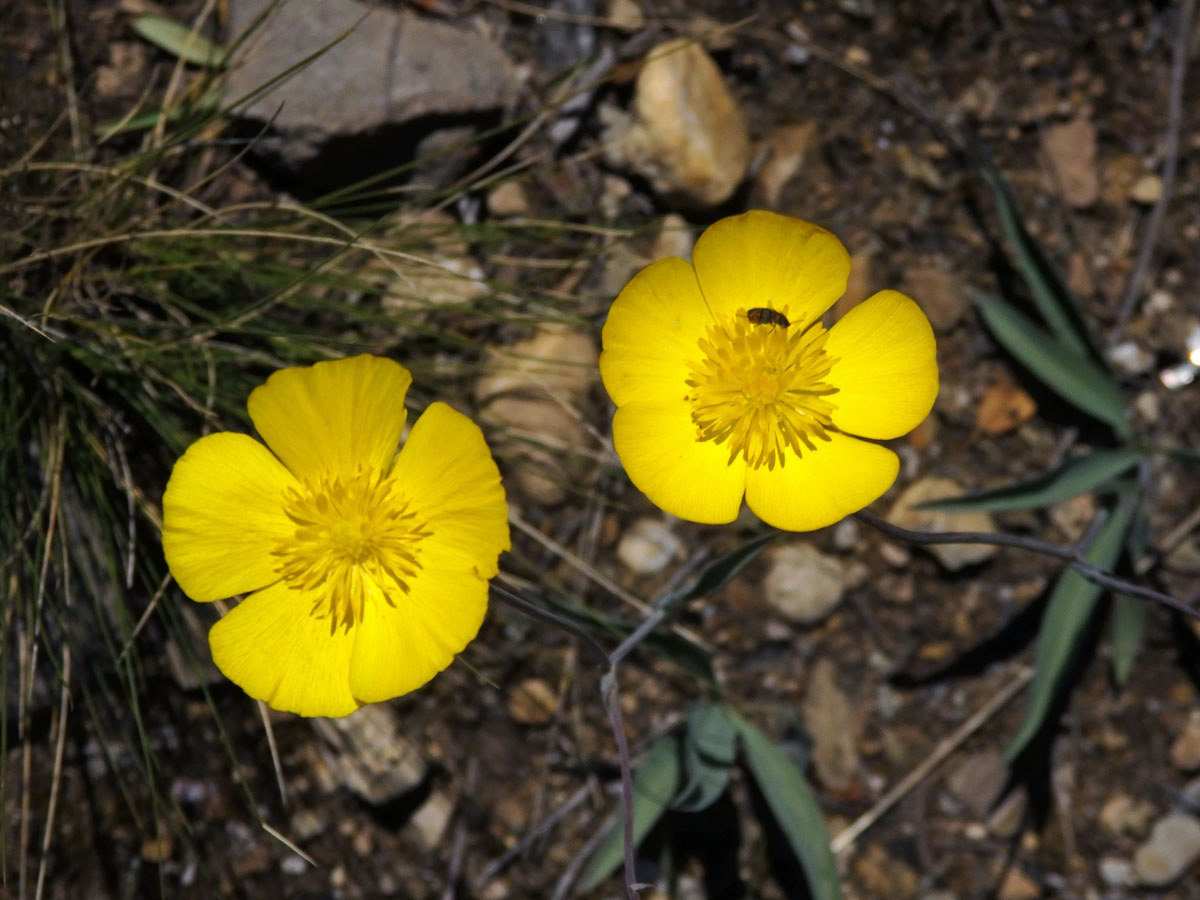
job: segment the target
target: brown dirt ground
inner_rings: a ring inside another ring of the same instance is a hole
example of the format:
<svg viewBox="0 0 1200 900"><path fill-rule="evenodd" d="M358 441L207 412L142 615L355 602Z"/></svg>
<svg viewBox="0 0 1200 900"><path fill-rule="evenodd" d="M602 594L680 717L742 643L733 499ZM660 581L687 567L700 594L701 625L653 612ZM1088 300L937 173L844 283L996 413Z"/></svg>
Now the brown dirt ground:
<svg viewBox="0 0 1200 900"><path fill-rule="evenodd" d="M1107 335L1145 230L1148 208L1130 198L1132 183L1161 164L1177 6L1170 3L846 3L700 3L714 20L743 23L714 53L757 139L791 123L817 123L805 163L779 194L777 210L819 221L844 238L868 287L909 286L924 268L949 272L957 302L968 287L1022 293L1003 244L990 196L946 134L972 134L1007 175L1034 233L1072 280L1099 333ZM70 737L61 788L62 821L51 847L47 897L549 897L559 876L611 809L616 756L599 700L596 670L564 634L498 607L465 657L428 687L391 705L434 766L430 785L456 804L448 830L432 848L424 845L402 807L379 810L323 782L310 724L284 715L274 720L291 802L282 810L261 724L238 690L220 682L212 687L244 779L266 818L287 834L299 811L311 811L324 825L302 845L319 866L294 875L280 865L291 852L264 833L238 784L202 695L183 690L151 660L144 718L188 838L153 844L154 806L131 772L137 754L115 747L125 799L82 715ZM1028 664L1051 562L1011 549L952 577L922 551L901 552L863 526L852 553L869 572L835 614L813 628L792 627L772 615L761 594L762 560L681 621L712 646L723 689L775 737L788 736L816 661L828 658L855 714L858 778L839 793L816 785L833 835L870 807ZM849 898L1118 897L1128 889L1106 887L1097 870L1102 857L1129 859L1148 831L1144 823L1116 833L1100 825L1100 810L1119 792L1150 804L1152 820L1174 806L1190 776L1171 764L1168 751L1198 704L1196 636L1183 623L1155 609L1141 660L1130 682L1118 690L1108 675L1106 634L1100 631L1057 729L1022 761L1009 792L1028 796L1029 810L1005 830L953 794L945 778L973 754L1002 748L1021 718L1017 700L987 719L946 763L863 835L845 862L845 893ZM905 462L899 486L935 473L972 487L1033 475L1060 457L1066 440L1091 441L1094 429L1023 375L966 307L938 336L943 391L933 416L915 437L895 443ZM1181 356L1181 336L1200 319L1200 105L1185 93L1179 177L1144 287L1158 302L1141 306L1126 332L1162 364ZM0 133L6 158L20 154L63 106L43 4L15 3L0 16L5 87ZM654 597L674 570L637 580L618 565L613 550L628 523L654 510L615 470L599 468L578 499L532 519L545 533L578 550L640 597ZM728 804L672 823L708 860L719 858L704 841L734 849L744 891L715 889L707 896L798 897L770 877L749 794L739 784ZM635 748L681 717L701 688L669 663L639 653L623 670L625 724ZM125 26L117 4L68 3L76 86L91 122L121 113L121 103L96 95L96 75ZM1096 129L1098 197L1082 209L1063 202L1041 149L1045 132L1080 118ZM1152 371L1124 378L1131 397L1147 395L1137 427L1151 440L1197 446L1200 388L1166 392ZM1159 460L1149 482L1152 533L1163 536L1198 507L1200 492L1186 468ZM603 168L585 154L566 173L551 169L538 182L545 214L597 206ZM1039 412L1018 427L991 435L975 424L980 402L994 385L1011 381L1033 394ZM545 680L557 696L557 710L544 725L519 724L508 708L513 687L531 677ZM583 788L583 802L484 885L471 879ZM689 551L715 555L757 532L750 523L731 528L678 527ZM530 61L537 23L509 9L487 6L515 59ZM1058 543L1074 538L1043 513L1001 516L1001 527ZM542 568L578 586L577 569L519 537L522 573ZM802 66L785 60L787 23L799 23L811 38L812 56ZM1158 569L1154 582L1182 597L1196 592L1195 571ZM669 212L635 187L626 209L628 220ZM53 744L33 748L33 783L48 788ZM615 614L631 612L594 585L583 586L588 602ZM592 408L595 428L607 429L607 403L598 390ZM1200 897L1194 877L1160 896ZM819 547L845 558L829 530L812 536ZM653 12L688 17L697 10L654 1ZM34 796L33 835L41 835L41 789ZM228 177L257 185L255 172L235 167ZM683 872L697 885L699 860L685 857ZM582 299L579 312L596 318L604 304ZM601 29L598 40L621 46L628 38ZM578 150L594 145L596 131L585 125ZM11 793L6 830L16 833ZM11 855L6 889L16 895ZM181 16L199 4L169 4Z"/></svg>

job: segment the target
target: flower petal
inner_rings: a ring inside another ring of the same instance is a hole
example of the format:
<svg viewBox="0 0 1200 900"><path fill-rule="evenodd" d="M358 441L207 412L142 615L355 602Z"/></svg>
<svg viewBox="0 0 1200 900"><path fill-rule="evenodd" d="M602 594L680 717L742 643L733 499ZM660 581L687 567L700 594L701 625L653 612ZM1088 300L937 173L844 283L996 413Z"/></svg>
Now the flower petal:
<svg viewBox="0 0 1200 900"><path fill-rule="evenodd" d="M408 370L389 359L362 354L352 358L319 362L310 367L294 367L277 371L251 393L248 402L249 415L268 446L298 478L307 479L323 473L352 473L360 466L387 472L395 455L405 420L404 398L412 379Z"/></svg>
<svg viewBox="0 0 1200 900"><path fill-rule="evenodd" d="M500 475L481 430L466 416L444 403L435 402L419 417L397 459L393 473L417 518L434 534L421 542L421 554L427 552L427 544L456 553L464 570L473 571L486 580L496 574L498 554L511 548L507 519L508 509Z"/></svg>
<svg viewBox="0 0 1200 900"><path fill-rule="evenodd" d="M295 479L261 443L246 435L224 432L201 437L177 460L163 495L163 549L170 571L182 590L195 601L210 601L265 587L279 578L272 552L279 540L293 533L296 527L283 513L281 496L286 488L295 484Z"/></svg>
<svg viewBox="0 0 1200 900"><path fill-rule="evenodd" d="M421 553L421 568L416 577L410 580L408 595L394 598L394 606L374 597L358 629L350 670L350 686L354 696L363 702L379 701L402 695L422 686L449 665L455 657L477 634L487 610L488 581L482 574L464 567L461 556L454 547L434 547Z"/></svg>
<svg viewBox="0 0 1200 900"><path fill-rule="evenodd" d="M249 596L213 626L208 637L215 665L250 696L267 702L273 709L297 713L303 716L345 716L361 705L350 692L350 660L358 628L330 630L330 620L310 615L316 598L279 583Z"/></svg>
<svg viewBox="0 0 1200 900"><path fill-rule="evenodd" d="M603 351L599 361L601 377L612 400L618 407L630 401L665 402L680 399L688 391L685 382L689 375L687 361L698 356L697 343L712 320L697 283L694 268L684 260L672 257L660 260L643 269L626 285L612 305L602 332Z"/></svg>
<svg viewBox="0 0 1200 900"><path fill-rule="evenodd" d="M615 449L633 484L661 509L682 519L711 524L731 522L737 517L745 487L746 464L740 457L730 464L728 445L696 441L696 427L691 420L688 408L681 400L671 403L631 403L617 409L613 423L613 440Z"/></svg>
<svg viewBox="0 0 1200 900"><path fill-rule="evenodd" d="M918 425L930 412L938 390L935 340L928 319L915 302L899 292L885 289L853 307L830 331L824 349L837 360L826 380L839 391L830 398L836 406L832 418L838 428L854 434L877 439L888 439L903 435Z"/></svg>
<svg viewBox="0 0 1200 900"><path fill-rule="evenodd" d="M713 317L719 319L737 314L739 309L768 308L785 314L794 327L805 328L822 315L845 291L850 268L849 255L838 239L826 230L801 220L757 210L717 221L700 236L692 253L696 275Z"/></svg>
<svg viewBox="0 0 1200 900"><path fill-rule="evenodd" d="M870 504L885 492L895 480L899 466L898 457L888 448L837 433L831 433L832 441L819 443L817 452L807 452L800 458L790 454L786 465L769 470L765 467L748 470L746 478L746 501L751 510L766 523L787 531L810 531L830 525Z"/></svg>
<svg viewBox="0 0 1200 900"><path fill-rule="evenodd" d="M477 633L487 609L488 579L497 573L499 553L510 548L506 501L499 474L480 429L468 418L444 403L432 403L418 419L396 462L394 477L399 481L417 521L432 534L422 539L418 549L419 571L408 581L409 594L371 598L357 637L349 678L355 697L366 702L388 699L415 690L443 670Z"/></svg>

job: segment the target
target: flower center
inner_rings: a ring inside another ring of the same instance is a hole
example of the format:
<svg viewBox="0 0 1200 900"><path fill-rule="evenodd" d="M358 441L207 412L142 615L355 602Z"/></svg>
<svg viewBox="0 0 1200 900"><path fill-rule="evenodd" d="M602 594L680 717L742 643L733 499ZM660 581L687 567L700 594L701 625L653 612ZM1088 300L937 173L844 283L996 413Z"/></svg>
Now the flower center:
<svg viewBox="0 0 1200 900"><path fill-rule="evenodd" d="M284 492L283 511L297 527L292 535L278 544L272 554L280 561L277 570L290 588L316 594L310 615L329 619L331 636L340 623L347 631L364 617L368 599L381 599L394 608L396 595L409 593L409 582L420 568L419 543L431 534L410 510L393 479L377 471L361 469L351 475L326 475Z"/></svg>
<svg viewBox="0 0 1200 900"><path fill-rule="evenodd" d="M834 405L828 398L837 391L824 380L837 360L825 351L827 332L818 321L806 329L788 324L782 313L771 323L760 317L749 317L743 308L729 322L710 325L706 336L698 341L702 357L688 364L692 374L686 381L698 441L728 442L730 465L740 454L752 468L784 466L789 450L798 456L817 449L816 441L829 441Z"/></svg>

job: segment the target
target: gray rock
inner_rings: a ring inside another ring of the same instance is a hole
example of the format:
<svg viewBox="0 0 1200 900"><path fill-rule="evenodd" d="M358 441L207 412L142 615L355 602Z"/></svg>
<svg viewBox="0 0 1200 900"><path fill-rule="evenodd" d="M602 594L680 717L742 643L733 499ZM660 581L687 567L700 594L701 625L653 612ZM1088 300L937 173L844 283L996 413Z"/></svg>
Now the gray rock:
<svg viewBox="0 0 1200 900"><path fill-rule="evenodd" d="M326 745L321 751L329 758L330 768L338 773L344 786L372 806L382 806L394 801L421 786L427 775L428 767L418 746L404 735L404 727L392 707L378 703L366 705L350 716L336 719L311 718L314 729L325 739Z"/></svg>
<svg viewBox="0 0 1200 900"><path fill-rule="evenodd" d="M273 133L256 139L255 151L300 176L321 184L348 183L419 157L434 144L443 143L449 136L469 137L473 117L501 112L515 102L518 84L514 68L497 45L479 32L349 0L232 0L230 7L230 41L249 34L233 55L226 84L226 100L247 99L235 112L256 125L269 122ZM278 78L280 82L255 93Z"/></svg>
<svg viewBox="0 0 1200 900"><path fill-rule="evenodd" d="M617 548L617 555L623 564L637 574L653 574L662 570L677 558L682 557L685 551L684 543L674 532L668 522L659 518L643 518L634 523L622 537Z"/></svg>
<svg viewBox="0 0 1200 900"><path fill-rule="evenodd" d="M1156 822L1147 841L1138 848L1134 860L1134 871L1140 884L1154 887L1165 887L1179 879L1200 857L1200 820L1193 816L1180 812L1171 812Z"/></svg>
<svg viewBox="0 0 1200 900"><path fill-rule="evenodd" d="M856 747L861 725L855 702L837 684L835 666L829 658L823 658L817 661L810 673L803 703L804 721L813 738L812 762L818 778L822 784L836 793L853 791L861 777L861 761Z"/></svg>
<svg viewBox="0 0 1200 900"><path fill-rule="evenodd" d="M987 749L967 756L947 777L947 787L966 807L975 818L983 818L993 809L1008 783L1010 771L1001 754L993 749Z"/></svg>
<svg viewBox="0 0 1200 900"><path fill-rule="evenodd" d="M1110 887L1130 887L1136 883L1132 865L1126 860L1113 857L1102 857L1098 864L1098 873L1102 881Z"/></svg>
<svg viewBox="0 0 1200 900"><path fill-rule="evenodd" d="M815 624L830 614L841 601L845 588L845 572L839 560L824 554L807 543L795 543L775 548L768 552L770 567L763 584L764 596L773 609L791 621L800 624Z"/></svg>

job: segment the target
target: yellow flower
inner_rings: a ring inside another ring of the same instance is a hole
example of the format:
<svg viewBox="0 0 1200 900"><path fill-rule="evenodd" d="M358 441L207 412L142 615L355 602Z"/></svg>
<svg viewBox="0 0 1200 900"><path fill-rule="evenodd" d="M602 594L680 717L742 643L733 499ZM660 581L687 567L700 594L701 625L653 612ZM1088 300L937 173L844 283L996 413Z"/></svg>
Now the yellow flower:
<svg viewBox="0 0 1200 900"><path fill-rule="evenodd" d="M310 716L343 716L365 703L389 699L418 688L446 667L476 634L486 611L488 579L497 573L498 554L510 547L506 502L498 471L478 426L443 402L430 404L397 454L411 373L393 361L367 355L277 371L248 397L248 413L267 446L243 434L224 432L197 439L176 463L163 498L163 548L170 570L183 591L195 601L212 601L243 593L250 594L209 631L213 661L230 680L274 708Z"/></svg>
<svg viewBox="0 0 1200 900"><path fill-rule="evenodd" d="M835 236L809 223L768 212L753 211L713 223L695 243L692 265L679 258L663 258L637 273L614 302L603 330L602 380L617 408L613 423L614 446L632 482L664 511L695 522L720 523L735 520L743 497L760 519L781 529L801 531L827 526L873 502L891 486L899 469L895 453L861 438L894 439L918 425L931 409L938 387L934 338L926 317L911 299L895 291L881 291L856 306L827 331L819 319L845 291L850 265L848 254Z"/></svg>

